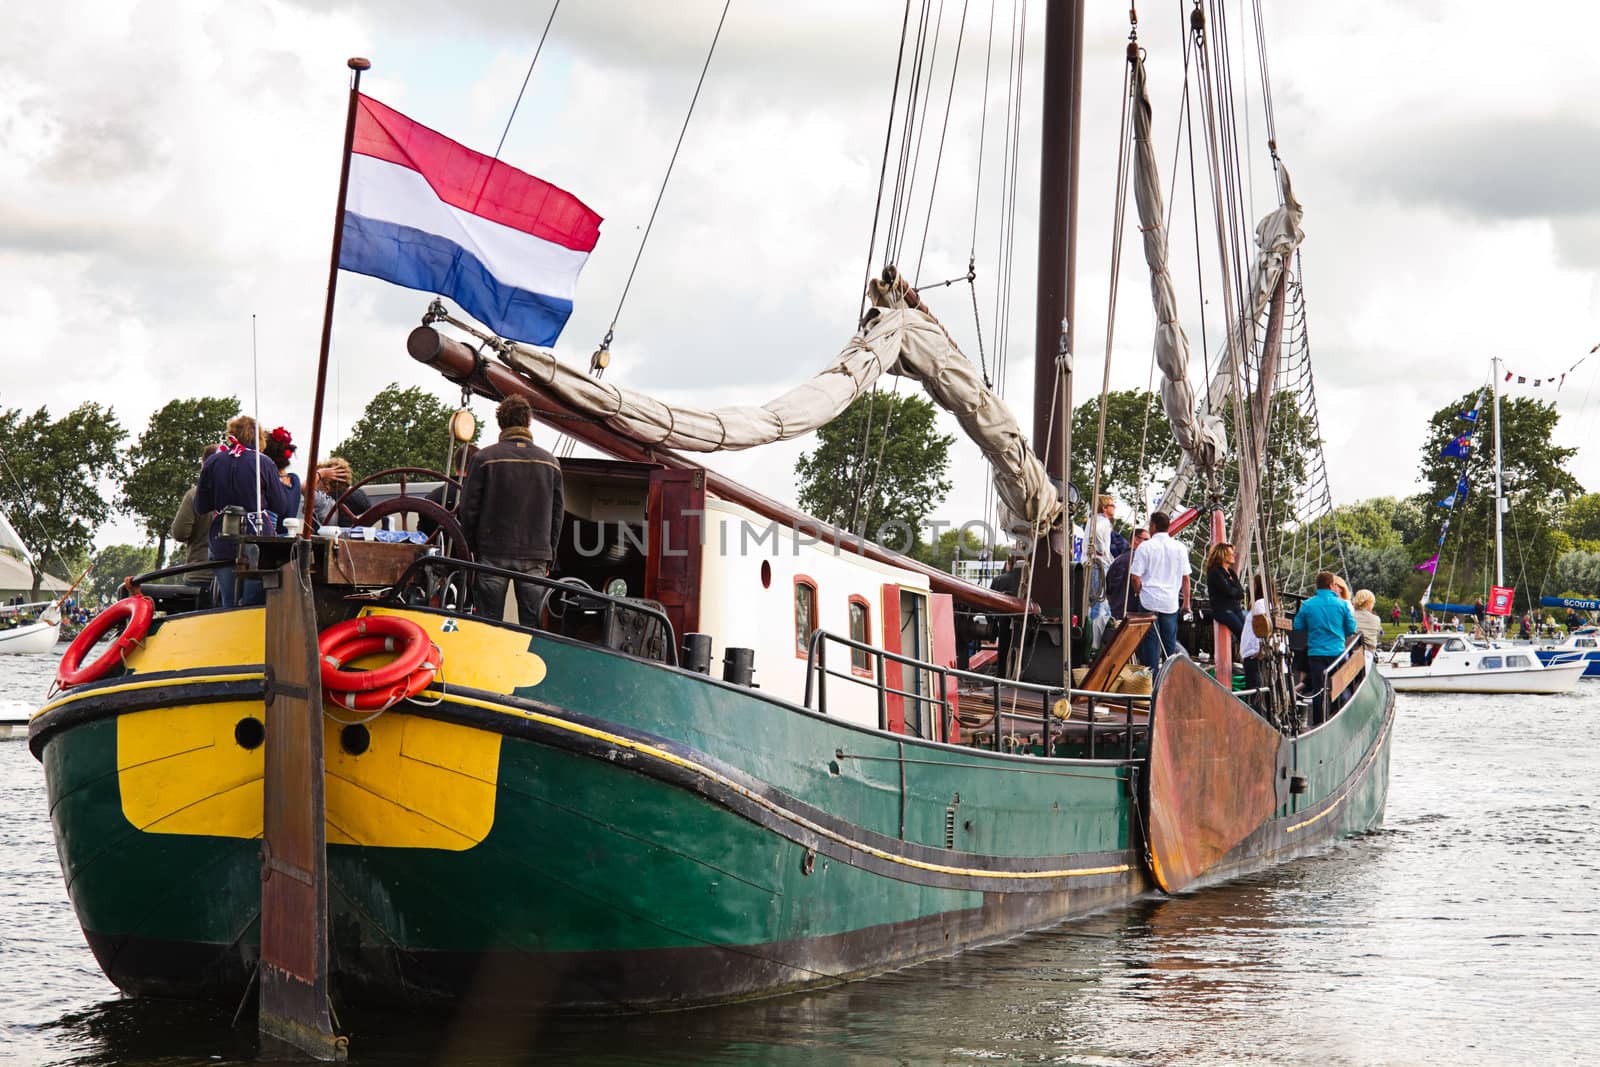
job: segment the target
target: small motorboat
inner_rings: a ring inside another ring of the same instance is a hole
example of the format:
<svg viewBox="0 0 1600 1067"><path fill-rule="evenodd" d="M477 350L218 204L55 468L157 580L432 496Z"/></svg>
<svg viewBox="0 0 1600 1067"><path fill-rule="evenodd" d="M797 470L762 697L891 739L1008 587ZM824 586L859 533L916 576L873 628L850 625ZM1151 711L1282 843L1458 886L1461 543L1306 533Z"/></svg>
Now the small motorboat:
<svg viewBox="0 0 1600 1067"><path fill-rule="evenodd" d="M1577 652L1563 653L1564 658L1544 663L1531 649L1479 643L1458 634L1402 634L1392 649L1377 660L1378 670L1398 692L1558 694L1570 692L1584 675L1586 664Z"/></svg>
<svg viewBox="0 0 1600 1067"><path fill-rule="evenodd" d="M1600 677L1600 628L1590 626L1574 630L1560 643L1546 643L1535 648L1535 654L1542 663L1565 662L1580 658L1585 664L1584 677Z"/></svg>

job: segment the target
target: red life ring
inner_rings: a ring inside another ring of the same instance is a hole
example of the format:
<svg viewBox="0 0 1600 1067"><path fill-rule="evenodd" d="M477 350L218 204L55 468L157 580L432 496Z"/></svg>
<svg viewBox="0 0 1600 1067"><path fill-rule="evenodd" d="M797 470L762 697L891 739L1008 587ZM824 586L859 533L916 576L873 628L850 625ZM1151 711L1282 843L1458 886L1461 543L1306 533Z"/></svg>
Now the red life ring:
<svg viewBox="0 0 1600 1067"><path fill-rule="evenodd" d="M344 693L362 693L387 689L407 681L422 665L432 645L421 625L403 617L379 615L362 617L339 623L322 632L319 638L320 676L324 688ZM391 663L369 670L344 670L342 664L360 655L397 648L399 655Z"/></svg>
<svg viewBox="0 0 1600 1067"><path fill-rule="evenodd" d="M375 711L389 708L420 693L433 682L443 655L436 645L430 645L432 656L426 658L420 667L401 682L385 689L356 692L329 690L325 692L325 699L339 707L357 711Z"/></svg>
<svg viewBox="0 0 1600 1067"><path fill-rule="evenodd" d="M70 688L102 677L147 635L154 612L153 600L145 596L124 598L96 615L74 639L58 666L56 681L60 688ZM107 650L92 662L79 666L83 658L118 623L125 623L123 630Z"/></svg>

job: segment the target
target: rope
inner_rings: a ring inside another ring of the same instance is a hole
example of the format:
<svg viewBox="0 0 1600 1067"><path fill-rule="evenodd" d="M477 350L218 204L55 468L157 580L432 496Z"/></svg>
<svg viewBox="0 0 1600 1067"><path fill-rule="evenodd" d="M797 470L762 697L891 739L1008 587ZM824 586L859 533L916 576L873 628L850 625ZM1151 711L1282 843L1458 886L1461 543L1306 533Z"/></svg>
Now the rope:
<svg viewBox="0 0 1600 1067"><path fill-rule="evenodd" d="M492 158L498 161L513 121L522 100L560 4L561 0L555 0L518 93ZM486 188L488 176L486 172L484 183L480 187L471 212L476 213L476 209Z"/></svg>
<svg viewBox="0 0 1600 1067"><path fill-rule="evenodd" d="M931 217L936 196L938 182L960 60L969 0L964 0L957 35L956 49L951 68L949 88L932 175L926 215L913 278L919 278L931 223Z"/></svg>
<svg viewBox="0 0 1600 1067"><path fill-rule="evenodd" d="M868 251L861 287L861 294L858 312L858 322L865 318L868 284L873 274L873 263L877 234L881 216L889 155L894 125L894 116L899 97L899 89L903 66L906 36L909 23L911 0L906 0L904 11L888 120L886 124L885 140Z"/></svg>
<svg viewBox="0 0 1600 1067"><path fill-rule="evenodd" d="M601 352L608 350L618 321L635 276L691 120L732 1L726 0L676 142L624 287L609 327L600 347ZM598 359L591 372L597 378L603 374L606 365Z"/></svg>

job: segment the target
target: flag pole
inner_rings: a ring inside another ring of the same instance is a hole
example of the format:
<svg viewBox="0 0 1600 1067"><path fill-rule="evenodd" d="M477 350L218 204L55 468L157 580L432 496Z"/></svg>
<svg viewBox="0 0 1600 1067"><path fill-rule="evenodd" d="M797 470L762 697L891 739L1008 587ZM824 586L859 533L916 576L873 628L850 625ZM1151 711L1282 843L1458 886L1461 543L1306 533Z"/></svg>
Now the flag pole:
<svg viewBox="0 0 1600 1067"><path fill-rule="evenodd" d="M313 535L316 526L313 507L326 377L331 339L331 331L341 250L346 200L361 74L372 66L367 58L353 57L346 62L352 73L332 243L324 320L322 328L306 478L303 484L303 532L305 536Z"/></svg>

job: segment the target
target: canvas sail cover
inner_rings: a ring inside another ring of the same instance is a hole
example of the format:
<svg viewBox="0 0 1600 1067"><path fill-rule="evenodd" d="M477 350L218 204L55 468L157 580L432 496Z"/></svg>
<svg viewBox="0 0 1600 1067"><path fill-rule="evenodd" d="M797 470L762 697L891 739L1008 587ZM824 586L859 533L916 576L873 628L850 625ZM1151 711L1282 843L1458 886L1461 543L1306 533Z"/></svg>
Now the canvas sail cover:
<svg viewBox="0 0 1600 1067"><path fill-rule="evenodd" d="M559 361L550 349L497 340L448 315L445 320L493 344L505 363L571 411L591 417L617 432L642 443L691 452L737 451L802 436L832 421L886 373L918 380L935 402L956 416L965 433L979 446L993 467L997 494L1008 514L1008 523L1041 533L1057 521L1061 511L1056 490L1009 409L982 381L977 370L935 318L919 306L891 271L888 279L871 286L872 305L863 328L827 367L807 382L762 405L705 409L671 404L596 379Z"/></svg>
<svg viewBox="0 0 1600 1067"><path fill-rule="evenodd" d="M1168 245L1164 206L1151 132L1152 110L1142 58L1134 62L1134 133L1135 155L1134 186L1146 261L1150 271L1152 296L1156 315L1155 359L1162 372L1160 394L1175 438L1186 458L1205 472L1216 469L1227 449L1223 425L1216 412L1199 413L1189 377L1189 342L1178 320L1176 295L1168 266Z"/></svg>

